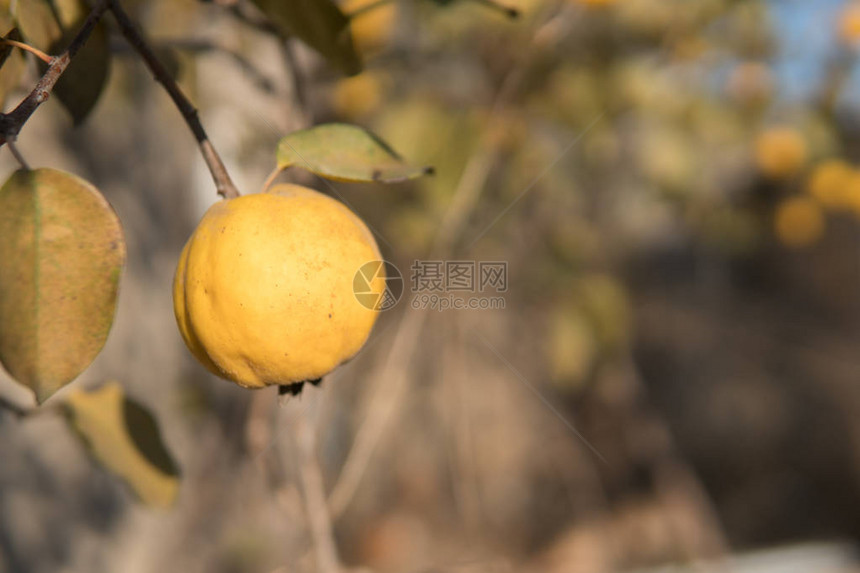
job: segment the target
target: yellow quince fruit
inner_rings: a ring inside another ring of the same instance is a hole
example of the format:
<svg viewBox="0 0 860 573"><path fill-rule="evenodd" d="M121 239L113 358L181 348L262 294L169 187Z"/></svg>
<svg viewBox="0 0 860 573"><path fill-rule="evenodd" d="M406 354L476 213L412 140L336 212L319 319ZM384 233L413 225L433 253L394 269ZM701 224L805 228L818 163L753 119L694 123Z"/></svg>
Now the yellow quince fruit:
<svg viewBox="0 0 860 573"><path fill-rule="evenodd" d="M326 195L301 186L284 184L273 186L269 191L217 202L205 214L182 251L174 281L174 310L181 334L190 351L209 371L249 389L317 380L353 356L364 346L379 312L356 298L353 288L357 271L366 263L382 260L376 242L365 224L343 204ZM385 286L384 266L379 264L369 290L382 296Z"/></svg>

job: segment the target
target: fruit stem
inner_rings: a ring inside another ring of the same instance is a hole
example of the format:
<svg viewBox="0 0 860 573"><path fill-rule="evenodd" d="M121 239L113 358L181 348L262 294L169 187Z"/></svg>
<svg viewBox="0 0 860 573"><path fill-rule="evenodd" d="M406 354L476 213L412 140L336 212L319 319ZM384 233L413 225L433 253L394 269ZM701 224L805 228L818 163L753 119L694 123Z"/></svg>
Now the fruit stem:
<svg viewBox="0 0 860 573"><path fill-rule="evenodd" d="M264 182L262 187L262 191L266 192L270 186L271 187L275 180L280 174L283 170L279 167L276 167L269 175Z"/></svg>
<svg viewBox="0 0 860 573"><path fill-rule="evenodd" d="M196 139L202 154L216 185L217 193L227 199L238 197L240 194L232 181L223 162L208 137L198 117L198 111L191 103L162 63L117 0L107 0L110 9L123 35L132 47L138 53L152 73L157 82L161 83L179 110Z"/></svg>

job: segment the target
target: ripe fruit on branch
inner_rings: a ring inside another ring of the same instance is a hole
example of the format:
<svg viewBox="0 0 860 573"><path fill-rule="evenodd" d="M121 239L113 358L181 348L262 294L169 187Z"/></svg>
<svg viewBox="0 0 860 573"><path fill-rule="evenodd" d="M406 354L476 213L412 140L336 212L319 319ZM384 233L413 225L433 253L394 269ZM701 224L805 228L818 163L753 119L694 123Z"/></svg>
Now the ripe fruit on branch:
<svg viewBox="0 0 860 573"><path fill-rule="evenodd" d="M174 281L174 310L180 331L190 351L212 372L249 389L317 380L357 353L367 339L378 313L359 303L352 292L354 275L364 263L381 259L375 240L365 224L343 204L319 192L295 185L276 185L267 192L221 201L208 210L182 251ZM371 291L381 294L384 290L385 277L377 277L371 284Z"/></svg>

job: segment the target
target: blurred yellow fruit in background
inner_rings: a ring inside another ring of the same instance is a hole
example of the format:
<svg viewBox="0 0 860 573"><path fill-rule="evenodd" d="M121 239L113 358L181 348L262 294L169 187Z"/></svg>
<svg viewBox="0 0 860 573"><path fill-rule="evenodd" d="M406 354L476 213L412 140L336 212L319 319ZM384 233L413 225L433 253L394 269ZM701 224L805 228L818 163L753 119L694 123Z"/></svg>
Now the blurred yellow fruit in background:
<svg viewBox="0 0 860 573"><path fill-rule="evenodd" d="M817 241L822 235L825 223L823 214L818 204L809 197L792 197L781 202L777 207L775 214L774 223L776 235L783 244L792 247L800 247L807 246Z"/></svg>
<svg viewBox="0 0 860 573"><path fill-rule="evenodd" d="M856 45L860 39L860 2L850 2L845 5L839 17L838 24L838 35L841 41L852 46Z"/></svg>
<svg viewBox="0 0 860 573"><path fill-rule="evenodd" d="M359 52L366 55L380 50L386 46L392 38L397 19L397 2L393 0L385 4L369 8L378 0L346 0L342 7L343 11L350 17L350 27L355 45Z"/></svg>
<svg viewBox="0 0 860 573"><path fill-rule="evenodd" d="M207 211L182 251L174 282L174 310L180 331L190 351L212 372L249 389L318 379L358 352L366 340L379 313L358 302L353 291L354 274L366 263L381 259L375 240L363 222L341 203L319 192L295 185L275 185L270 191L218 202ZM383 277L370 283L371 290L381 295L385 286Z"/></svg>
<svg viewBox="0 0 860 573"><path fill-rule="evenodd" d="M772 127L759 134L755 142L755 160L760 171L767 176L776 179L785 179L796 175L806 163L808 152L806 143L802 136L795 129L788 127Z"/></svg>
<svg viewBox="0 0 860 573"><path fill-rule="evenodd" d="M856 174L854 169L847 163L840 159L829 159L817 164L813 169L806 186L807 192L825 207L835 209L851 207L850 191L852 187L852 181Z"/></svg>
<svg viewBox="0 0 860 573"><path fill-rule="evenodd" d="M332 96L332 106L337 113L344 118L352 120L369 115L379 107L383 96L383 85L379 74L369 71L365 71L358 75L341 79L336 83Z"/></svg>

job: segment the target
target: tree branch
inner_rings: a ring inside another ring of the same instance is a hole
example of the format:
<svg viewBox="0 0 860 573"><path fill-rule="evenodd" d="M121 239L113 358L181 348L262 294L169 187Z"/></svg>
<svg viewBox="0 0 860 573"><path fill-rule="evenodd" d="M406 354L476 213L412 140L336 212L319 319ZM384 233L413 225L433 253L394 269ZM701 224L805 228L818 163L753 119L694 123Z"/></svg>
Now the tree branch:
<svg viewBox="0 0 860 573"><path fill-rule="evenodd" d="M194 53L216 52L227 56L241 69L258 88L270 94L276 95L277 91L274 82L255 66L255 64L239 52L206 39L181 39L183 40L162 41L157 46Z"/></svg>
<svg viewBox="0 0 860 573"><path fill-rule="evenodd" d="M0 396L0 410L5 410L10 412L19 418L22 418L30 414L35 410L31 407L25 407L1 395Z"/></svg>
<svg viewBox="0 0 860 573"><path fill-rule="evenodd" d="M214 180L218 194L225 198L234 198L240 195L229 175L220 157L211 143L199 119L197 110L182 92L175 81L155 55L153 50L144 39L120 4L118 0L107 0L110 9L123 35L132 47L142 58L156 80L164 87L182 115L195 137Z"/></svg>
<svg viewBox="0 0 860 573"><path fill-rule="evenodd" d="M48 99L53 88L68 66L72 59L85 43L108 7L109 0L101 0L92 10L87 19L72 41L63 53L51 59L48 68L27 97L13 110L7 114L0 114L0 146L9 141L14 141L22 128L38 107Z"/></svg>

